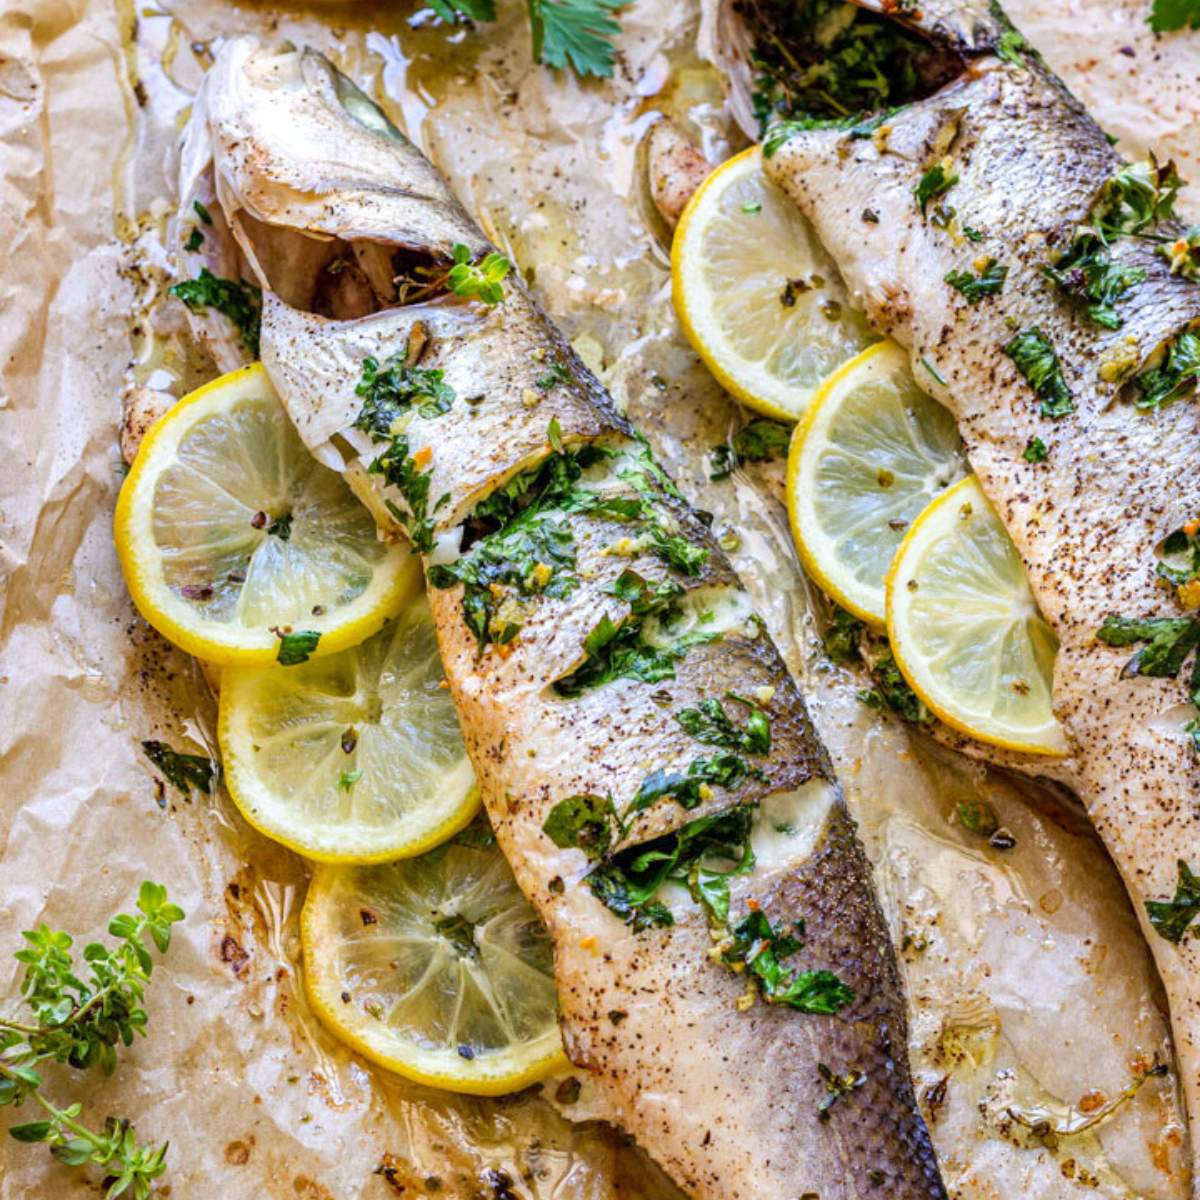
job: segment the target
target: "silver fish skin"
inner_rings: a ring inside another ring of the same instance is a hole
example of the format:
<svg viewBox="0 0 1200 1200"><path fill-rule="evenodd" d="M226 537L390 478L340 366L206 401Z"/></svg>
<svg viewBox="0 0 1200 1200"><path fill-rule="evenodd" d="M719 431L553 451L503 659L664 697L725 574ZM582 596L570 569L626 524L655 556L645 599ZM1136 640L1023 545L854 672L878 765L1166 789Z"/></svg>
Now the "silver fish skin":
<svg viewBox="0 0 1200 1200"><path fill-rule="evenodd" d="M611 1113L695 1200L944 1200L946 1194L914 1095L906 1055L906 1017L898 971L865 858L798 691L705 522L675 492L598 383L515 277L502 303L489 308L439 293L404 306L385 268L446 264L456 242L477 258L491 248L423 158L319 55L236 38L223 48L206 81L204 129L195 132L194 159L208 152L224 219L264 289L262 360L312 452L344 471L393 535L417 519L405 496L368 469L381 450L354 422L364 402L355 392L365 358L409 351L423 370L441 370L456 399L445 414L412 413L403 427L412 461L429 468L429 567L456 561L469 517L481 500L557 453L601 446L607 455L585 471L580 485L616 499L646 501L664 530L704 552L690 574L672 567L623 520L579 510L560 514L575 544L577 587L525 597L517 639L482 650L465 622L462 587L429 587L446 672L488 812L502 849L553 937L563 1039L572 1061L589 1072ZM683 771L709 748L687 734L674 713L731 692L751 699L770 719L771 749L736 786L706 788L692 810L663 799L629 822L611 851L646 847L702 817L744 809L753 814L754 868L730 880L731 918L760 909L778 930L804 928L804 947L784 967L834 971L854 991L854 1000L832 1015L807 1014L752 998L746 978L718 962L723 945L686 887L661 892L673 922L638 932L602 903L585 880L594 865L582 848L558 846L542 828L559 801L582 794L629 800L656 767ZM678 647L686 634L707 634L675 659L673 674L651 683L626 677L564 697L554 688L588 660L584 642L602 618L631 629L638 619L613 585L628 570L681 593L665 615L642 617L642 644ZM342 147L366 136L363 173Z"/></svg>
<svg viewBox="0 0 1200 1200"><path fill-rule="evenodd" d="M1200 437L1200 406L1188 399L1149 413L1134 408L1114 366L1152 363L1173 337L1200 321L1200 286L1173 273L1152 242L1124 236L1113 247L1116 262L1145 270L1146 279L1117 304L1123 327L1109 331L1089 321L1044 277L1042 269L1087 220L1103 186L1123 164L1095 122L991 4L923 4L913 27L964 57L961 75L933 95L888 116L885 130L865 138L830 129L795 132L766 162L767 171L809 217L872 326L909 349L915 379L955 414L973 469L1021 554L1039 605L1059 638L1053 701L1070 746L1069 757L1049 770L1077 791L1129 888L1168 994L1194 1153L1200 1140L1200 941L1189 933L1178 945L1160 935L1149 921L1146 903L1174 898L1180 860L1200 868L1200 771L1186 725L1195 715L1187 679L1128 677L1132 649L1105 645L1096 636L1107 617L1177 618L1189 615L1156 573L1161 540L1200 514L1200 476L1194 468ZM1016 332L1039 327L1054 345L1076 410L1057 420L1040 415L1038 399L1003 349ZM926 170L944 158L958 179L942 198L957 214L947 228L923 217L914 191ZM950 271L972 271L986 257L1009 268L1002 291L973 305L944 279ZM1048 448L1047 462L1031 463L1022 456L1035 436ZM1172 237L1178 228L1168 221L1156 232ZM1005 36L1018 53L999 55ZM967 226L982 235L978 242L962 236Z"/></svg>

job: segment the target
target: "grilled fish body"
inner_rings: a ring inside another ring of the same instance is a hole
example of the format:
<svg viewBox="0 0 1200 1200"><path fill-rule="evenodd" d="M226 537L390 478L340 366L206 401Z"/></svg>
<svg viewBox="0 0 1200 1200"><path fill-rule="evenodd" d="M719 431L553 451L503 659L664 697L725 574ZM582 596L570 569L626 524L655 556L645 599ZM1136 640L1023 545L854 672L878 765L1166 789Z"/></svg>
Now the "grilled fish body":
<svg viewBox="0 0 1200 1200"><path fill-rule="evenodd" d="M406 529L424 549L443 659L487 808L501 846L553 936L563 1032L570 1058L590 1072L612 1112L691 1197L727 1200L911 1200L945 1196L906 1066L906 1020L897 969L863 854L799 694L705 523L687 506L519 281L508 280L504 302L489 307L409 283L443 278L456 243L476 261L489 247L426 160L321 56L234 40L221 51L189 135L184 185L214 187L225 221L264 288L262 359L308 446L353 481L386 527ZM653 920L618 917L619 898L603 903L595 874L651 848L669 848L707 816L752 823L753 867L729 876L728 924L692 898L702 876L658 890ZM656 770L683 774L716 748L688 733L676 714L718 698L738 722L757 710L770 724L770 753L745 747L742 769L691 792L688 809L668 795L590 839L550 837L544 827L563 802L579 795L623 813ZM538 578L467 592L448 575L531 514L484 522L499 494L539 503L535 471L549 462L575 478L537 516L570 559L538 564ZM784 972L833 972L854 999L820 1015L757 999L749 970L727 966L734 923L757 912L805 944L784 958ZM382 430L360 420L363 362L399 353L406 366L441 375L455 397L445 412L417 406ZM625 640L652 668L598 672L605 637ZM395 472L378 467L389 451Z"/></svg>
<svg viewBox="0 0 1200 1200"><path fill-rule="evenodd" d="M1195 716L1185 679L1124 677L1132 650L1101 644L1096 635L1108 617L1158 618L1186 616L1156 572L1161 541L1200 513L1200 480L1194 467L1200 438L1200 408L1191 399L1146 413L1135 408L1122 384L1200 317L1200 286L1174 274L1152 241L1124 236L1112 245L1113 262L1145 272L1145 280L1117 301L1120 329L1103 329L1072 305L1043 273L1088 220L1105 184L1123 164L1093 120L989 5L924 4L916 28L965 58L957 81L888 117L885 128L866 138L828 129L796 132L767 161L767 169L808 215L872 325L910 349L915 379L955 413L971 464L1022 555L1039 604L1060 639L1053 698L1072 751L1053 771L1077 790L1131 890L1167 989L1195 1147L1200 1109L1200 941L1168 942L1149 924L1145 903L1175 896L1178 860L1200 867L1200 773L1186 723ZM1054 345L1075 410L1055 420L1040 414L1038 399L1004 348L1018 332L1037 328ZM983 258L1008 267L1002 291L975 304L944 280L948 272L975 271ZM958 180L938 200L955 211L949 223L923 215L915 192L926 171L939 162ZM1031 464L1023 454L1035 436L1048 448L1047 461ZM995 54L1005 36L1016 53Z"/></svg>

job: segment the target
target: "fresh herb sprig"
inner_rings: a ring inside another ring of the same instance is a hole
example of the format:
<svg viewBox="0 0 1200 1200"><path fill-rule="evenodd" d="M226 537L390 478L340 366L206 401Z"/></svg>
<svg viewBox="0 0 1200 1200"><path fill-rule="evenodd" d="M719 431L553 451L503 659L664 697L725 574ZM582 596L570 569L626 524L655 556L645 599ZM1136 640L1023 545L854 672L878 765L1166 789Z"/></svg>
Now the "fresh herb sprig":
<svg viewBox="0 0 1200 1200"><path fill-rule="evenodd" d="M172 926L184 918L181 908L169 902L165 886L145 880L137 900L138 915L118 914L107 924L110 935L120 940L113 948L94 941L83 948L83 957L90 971L85 981L77 972L72 953L73 937L43 924L22 934L27 945L14 955L25 967L21 996L33 1015L28 1020L0 1017L0 1106L18 1107L31 1100L41 1107L46 1117L9 1128L16 1141L47 1144L56 1159L68 1166L98 1165L106 1169L106 1197L127 1195L143 1200L150 1195L154 1180L164 1173L167 1146L140 1146L128 1120L110 1117L99 1133L82 1122L79 1102L60 1109L43 1094L42 1064L56 1063L82 1070L97 1065L106 1075L115 1069L117 1044L130 1045L135 1035L144 1035L148 1019L143 1000L154 966L148 943L165 955L170 945Z"/></svg>
<svg viewBox="0 0 1200 1200"><path fill-rule="evenodd" d="M210 795L217 765L209 757L177 752L166 743L156 740L146 740L141 743L143 752L149 760L162 774L167 781L184 795L190 797L194 788Z"/></svg>
<svg viewBox="0 0 1200 1200"><path fill-rule="evenodd" d="M455 399L455 390L444 382L444 372L438 369L425 369L408 365L406 350L385 357L382 363L370 355L363 360L361 376L355 388L356 394L365 400L353 426L378 440L390 437L395 422L415 407L418 415L429 420L449 412Z"/></svg>
<svg viewBox="0 0 1200 1200"><path fill-rule="evenodd" d="M496 252L488 252L479 263L473 262L470 249L466 245L459 243L453 246L452 251L454 264L447 275L447 285L452 292L461 297L478 301L488 306L495 306L504 300L504 282L513 266L507 258Z"/></svg>
<svg viewBox="0 0 1200 1200"><path fill-rule="evenodd" d="M1137 409L1154 410L1165 406L1195 391L1200 380L1200 333L1185 330L1171 342L1159 364L1140 373L1131 383L1136 395L1134 401Z"/></svg>

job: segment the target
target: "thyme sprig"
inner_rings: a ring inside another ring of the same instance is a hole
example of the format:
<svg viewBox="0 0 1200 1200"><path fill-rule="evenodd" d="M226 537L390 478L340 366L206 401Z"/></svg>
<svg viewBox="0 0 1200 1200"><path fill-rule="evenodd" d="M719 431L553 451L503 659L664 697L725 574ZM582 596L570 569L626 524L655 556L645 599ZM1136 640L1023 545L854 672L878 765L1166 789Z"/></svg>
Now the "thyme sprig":
<svg viewBox="0 0 1200 1200"><path fill-rule="evenodd" d="M10 1133L17 1141L47 1144L53 1156L67 1166L99 1165L106 1169L107 1198L129 1195L139 1200L149 1196L155 1179L164 1173L167 1145L139 1145L129 1120L109 1116L99 1132L80 1121L82 1105L76 1102L60 1109L44 1095L41 1064L56 1063L82 1070L97 1066L107 1075L116 1067L117 1044L130 1045L135 1035L144 1035L148 1019L143 999L154 967L149 943L163 954L169 949L172 925L184 919L183 911L168 900L165 886L145 880L138 893L137 915L117 914L108 923L108 933L119 940L113 948L97 942L86 944L82 954L90 972L85 980L75 970L71 935L43 924L22 934L26 944L14 957L26 966L21 992L31 1018L0 1017L0 1106L19 1107L32 1100L44 1110L44 1118L11 1126Z"/></svg>

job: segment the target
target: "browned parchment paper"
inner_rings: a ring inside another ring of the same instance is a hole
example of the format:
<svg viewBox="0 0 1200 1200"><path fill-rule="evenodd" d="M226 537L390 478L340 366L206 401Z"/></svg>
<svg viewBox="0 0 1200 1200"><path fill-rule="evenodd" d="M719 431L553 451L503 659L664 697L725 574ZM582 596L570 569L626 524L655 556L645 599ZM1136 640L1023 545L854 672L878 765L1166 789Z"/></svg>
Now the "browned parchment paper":
<svg viewBox="0 0 1200 1200"><path fill-rule="evenodd" d="M1111 1124L1054 1152L1036 1144L1015 1149L992 1118L1007 1103L1062 1105L1125 1085L1137 1054L1170 1053L1150 967L1117 879L1088 832L1061 802L948 757L854 702L855 680L822 662L769 474L709 484L702 450L725 435L735 414L681 340L671 314L664 235L644 201L637 144L659 112L677 115L717 162L736 139L722 112L719 79L693 55L696 9L688 0L640 0L623 16L622 63L612 83L586 86L532 66L516 0L494 28L449 39L403 3L324 5L300 12L200 0L136 7L127 0L4 0L0 27L0 1004L15 1005L19 978L9 955L23 929L44 920L90 940L148 877L164 881L189 914L150 990L151 1029L109 1081L50 1070L58 1098L84 1097L90 1116L130 1115L145 1138L172 1140L165 1196L242 1200L504 1195L571 1200L668 1197L674 1193L613 1130L565 1121L541 1094L474 1102L408 1086L343 1053L308 1013L300 988L296 918L305 891L305 864L248 831L225 798L164 792L138 746L151 737L194 752L213 747L213 708L195 666L145 627L128 604L110 540L111 510L123 475L116 432L122 391L135 382L179 395L213 372L191 349L175 302L165 300L161 228L172 206L168 153L215 37L253 29L319 45L374 93L449 175L464 200L535 281L539 294L692 494L740 539L735 558L791 664L808 686L878 869L912 994L914 1067L925 1090L949 1080L934 1127L948 1176L963 1198L1184 1195L1172 1085L1151 1085ZM1151 38L1141 4L1090 0L1021 0L1009 9L1132 154L1152 138L1200 175L1197 40ZM0 1138L0 1199L95 1196L97 1182ZM973 843L951 819L958 798L984 793L1019 842L1004 858Z"/></svg>

